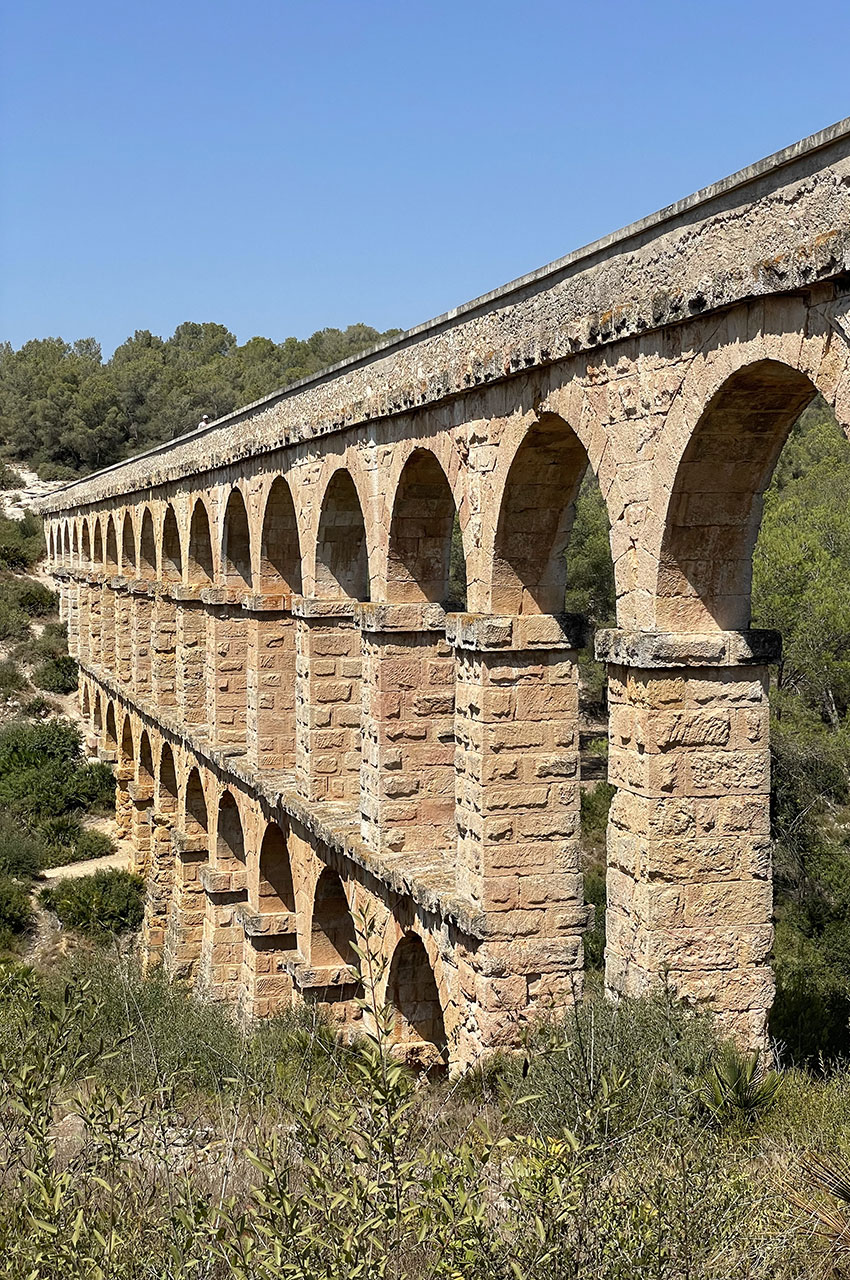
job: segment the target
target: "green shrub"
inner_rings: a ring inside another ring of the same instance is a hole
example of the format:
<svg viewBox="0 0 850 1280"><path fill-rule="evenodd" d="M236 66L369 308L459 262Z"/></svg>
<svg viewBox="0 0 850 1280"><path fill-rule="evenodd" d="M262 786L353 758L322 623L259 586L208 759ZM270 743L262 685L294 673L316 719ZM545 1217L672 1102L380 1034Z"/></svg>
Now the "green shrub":
<svg viewBox="0 0 850 1280"><path fill-rule="evenodd" d="M600 838L604 841L611 802L616 792L616 788L604 780L600 780L594 787L582 789L580 798L581 808L581 829L583 838Z"/></svg>
<svg viewBox="0 0 850 1280"><path fill-rule="evenodd" d="M33 921L33 912L27 890L10 876L0 873L0 947L8 949L16 940L31 928Z"/></svg>
<svg viewBox="0 0 850 1280"><path fill-rule="evenodd" d="M57 703L38 694L23 705L22 712L25 716L35 720L43 720L60 714L61 709Z"/></svg>
<svg viewBox="0 0 850 1280"><path fill-rule="evenodd" d="M25 577L8 580L3 584L2 597L18 608L30 618L40 618L56 611L58 604L58 596L42 583L32 578Z"/></svg>
<svg viewBox="0 0 850 1280"><path fill-rule="evenodd" d="M26 614L16 605L11 604L0 598L0 641L8 642L15 641L21 641L27 638L31 633L30 621Z"/></svg>
<svg viewBox="0 0 850 1280"><path fill-rule="evenodd" d="M144 883L140 877L119 869L99 870L90 876L61 880L40 891L40 900L45 907L54 912L65 926L95 937L124 932L141 924L144 912Z"/></svg>
<svg viewBox="0 0 850 1280"><path fill-rule="evenodd" d="M30 512L22 520L17 521L0 516L0 568L22 572L28 570L44 556L45 548L42 521Z"/></svg>
<svg viewBox="0 0 850 1280"><path fill-rule="evenodd" d="M0 490L5 491L19 490L26 487L24 479L20 473L7 463L0 465Z"/></svg>
<svg viewBox="0 0 850 1280"><path fill-rule="evenodd" d="M18 662L26 662L33 665L40 661L62 657L67 655L67 628L65 623L49 622L44 625L41 635L31 639L25 644L18 647L12 655Z"/></svg>
<svg viewBox="0 0 850 1280"><path fill-rule="evenodd" d="M32 681L37 687L49 692L61 695L67 695L75 691L78 686L78 669L77 662L71 657L67 655L48 659L36 667L32 675Z"/></svg>
<svg viewBox="0 0 850 1280"><path fill-rule="evenodd" d="M75 846L76 854L80 860L94 859L107 856L115 852L115 846L112 840L104 833L89 829L83 829L76 841Z"/></svg>
<svg viewBox="0 0 850 1280"><path fill-rule="evenodd" d="M20 691L26 687L28 682L25 675L14 661L10 659L0 661L0 696L6 696Z"/></svg>
<svg viewBox="0 0 850 1280"><path fill-rule="evenodd" d="M37 874L44 864L46 850L44 842L40 836L26 829L8 813L0 811L0 875L12 876L22 879L32 878Z"/></svg>

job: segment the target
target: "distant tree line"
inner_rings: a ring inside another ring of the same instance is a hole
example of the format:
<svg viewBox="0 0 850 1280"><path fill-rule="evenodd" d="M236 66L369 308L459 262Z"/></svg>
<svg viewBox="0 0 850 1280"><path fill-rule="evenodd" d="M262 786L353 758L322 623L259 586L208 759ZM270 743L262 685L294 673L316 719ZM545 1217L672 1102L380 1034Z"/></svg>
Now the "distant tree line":
<svg viewBox="0 0 850 1280"><path fill-rule="evenodd" d="M0 344L0 450L6 459L26 462L44 478L70 478L95 470L194 428L204 412L213 419L355 354L401 331L393 329L382 333L364 324L320 330L304 341L291 337L280 343L259 336L239 345L233 333L220 324L185 322L166 340L146 330L138 330L104 362L99 344L91 337L69 343L60 338L35 339L15 351L9 343Z"/></svg>

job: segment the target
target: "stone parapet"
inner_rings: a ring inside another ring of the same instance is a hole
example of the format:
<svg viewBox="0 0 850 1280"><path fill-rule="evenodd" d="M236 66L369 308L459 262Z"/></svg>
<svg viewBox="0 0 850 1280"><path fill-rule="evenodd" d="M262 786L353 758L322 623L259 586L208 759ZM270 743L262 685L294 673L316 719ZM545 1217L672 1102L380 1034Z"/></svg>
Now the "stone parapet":
<svg viewBox="0 0 850 1280"><path fill-rule="evenodd" d="M446 636L449 643L457 648L483 652L503 650L514 651L580 648L585 643L587 623L578 615L559 615L541 614L496 616L483 614L457 613L446 615Z"/></svg>
<svg viewBox="0 0 850 1280"><path fill-rule="evenodd" d="M728 667L777 663L782 656L782 636L776 631L755 629L706 633L632 631L618 629L604 629L597 632L595 638L595 655L597 659L615 665L647 669L661 669L703 667Z"/></svg>

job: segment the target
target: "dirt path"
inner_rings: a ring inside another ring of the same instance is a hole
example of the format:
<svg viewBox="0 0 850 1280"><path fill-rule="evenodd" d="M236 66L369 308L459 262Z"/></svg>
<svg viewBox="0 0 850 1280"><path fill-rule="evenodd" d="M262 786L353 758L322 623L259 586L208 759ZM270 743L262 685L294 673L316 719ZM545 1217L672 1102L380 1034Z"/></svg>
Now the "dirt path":
<svg viewBox="0 0 850 1280"><path fill-rule="evenodd" d="M129 848L120 848L114 853L98 858L57 867L46 869L41 873L46 881L68 878L77 878L91 874L99 870L114 868L128 870L130 865Z"/></svg>

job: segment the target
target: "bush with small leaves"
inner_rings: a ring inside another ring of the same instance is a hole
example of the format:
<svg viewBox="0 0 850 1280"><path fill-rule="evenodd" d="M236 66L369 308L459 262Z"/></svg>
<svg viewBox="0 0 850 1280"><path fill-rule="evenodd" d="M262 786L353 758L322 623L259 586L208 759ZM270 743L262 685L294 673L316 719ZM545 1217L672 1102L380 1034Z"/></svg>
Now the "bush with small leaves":
<svg viewBox="0 0 850 1280"><path fill-rule="evenodd" d="M18 665L11 659L0 661L0 696L7 697L12 694L17 693L26 688L28 683L25 675Z"/></svg>
<svg viewBox="0 0 850 1280"><path fill-rule="evenodd" d="M9 949L20 937L28 932L33 922L33 912L27 889L15 879L5 874L0 874L0 948Z"/></svg>
<svg viewBox="0 0 850 1280"><path fill-rule="evenodd" d="M35 668L32 674L32 681L35 686L48 692L60 695L67 695L75 691L78 686L78 667L76 661L71 657L66 655L55 658L48 659Z"/></svg>
<svg viewBox="0 0 850 1280"><path fill-rule="evenodd" d="M120 869L98 870L89 876L58 880L41 891L39 897L42 904L57 915L64 926L95 937L120 933L136 928L141 924L144 912L144 881L139 877Z"/></svg>

